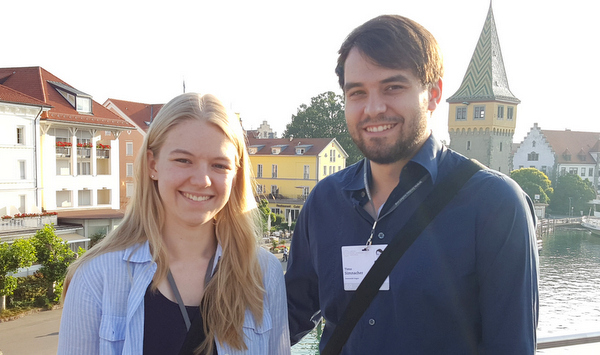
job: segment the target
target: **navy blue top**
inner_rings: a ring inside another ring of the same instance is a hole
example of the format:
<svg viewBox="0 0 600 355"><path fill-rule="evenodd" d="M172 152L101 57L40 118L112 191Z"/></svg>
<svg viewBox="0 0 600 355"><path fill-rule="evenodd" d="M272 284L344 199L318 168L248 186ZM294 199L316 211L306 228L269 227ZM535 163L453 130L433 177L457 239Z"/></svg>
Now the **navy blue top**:
<svg viewBox="0 0 600 355"><path fill-rule="evenodd" d="M514 181L499 172L483 169L473 176L454 199L445 207L402 257L390 274L390 291L380 291L355 328L344 348L342 354L534 354L538 313L538 266L533 207L530 200ZM291 340L294 344L310 331L322 316L326 321L320 347L322 351L354 292L343 290L341 246L365 245L375 220L363 209L368 200L364 184L364 160L320 181L306 201L297 221L291 245L286 280ZM392 212L378 221L372 244L388 244L432 188L452 171L465 157L444 147L431 135L418 153L404 168L399 178L399 182L380 212L381 217L424 175L429 175L424 183Z"/></svg>
<svg viewBox="0 0 600 355"><path fill-rule="evenodd" d="M175 355L179 354L188 333L185 322L178 304L166 298L160 291L152 292L150 288L152 284L150 284L144 297L144 339L143 341L144 355L160 355L171 354ZM200 307L186 306L186 310L192 323L196 317L201 318ZM201 338L197 340L196 347L205 337L203 331L200 331Z"/></svg>

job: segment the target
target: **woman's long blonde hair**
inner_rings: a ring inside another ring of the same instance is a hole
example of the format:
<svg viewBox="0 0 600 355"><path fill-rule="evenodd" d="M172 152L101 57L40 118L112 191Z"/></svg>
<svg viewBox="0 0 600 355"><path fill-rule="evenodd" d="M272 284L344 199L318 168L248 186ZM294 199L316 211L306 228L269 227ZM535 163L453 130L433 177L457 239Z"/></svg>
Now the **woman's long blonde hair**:
<svg viewBox="0 0 600 355"><path fill-rule="evenodd" d="M211 353L214 339L238 349L246 349L242 327L246 309L250 310L259 323L262 319L264 291L260 267L256 253L257 238L259 234L258 212L252 190L250 164L245 142L245 136L240 122L230 118L221 102L213 96L188 93L175 97L161 109L148 130L135 162L134 191L121 224L100 243L88 251L70 266L64 284L63 299L66 295L69 284L78 266L100 254L121 250L149 240L152 257L157 264L157 270L152 285L158 285L166 276L169 268L161 234L165 214L156 183L149 175L146 153L149 149L157 157L170 129L186 120L206 121L220 128L237 149L237 171L229 200L215 218L215 234L223 252L216 272L206 288L201 309L206 335L206 339L197 350Z"/></svg>

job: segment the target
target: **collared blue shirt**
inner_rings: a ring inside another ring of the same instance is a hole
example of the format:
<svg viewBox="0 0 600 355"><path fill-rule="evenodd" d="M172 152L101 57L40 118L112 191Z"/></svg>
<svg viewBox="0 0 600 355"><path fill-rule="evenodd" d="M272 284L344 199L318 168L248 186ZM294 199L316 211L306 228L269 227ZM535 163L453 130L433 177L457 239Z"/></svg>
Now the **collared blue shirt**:
<svg viewBox="0 0 600 355"><path fill-rule="evenodd" d="M99 255L79 267L72 280L65 299L60 328L57 354L90 355L128 354L139 355L143 353L144 307L144 295L156 271L156 264L152 259L148 242L122 250ZM248 350L235 350L226 343L221 344L217 338L216 345L218 354L271 355L290 354L290 349L283 275L280 263L276 257L264 249L258 248L257 255L262 271L264 288L263 315L261 322L257 321L249 310L246 311L243 326L244 340ZM222 251L220 244L217 249L213 270Z"/></svg>
<svg viewBox="0 0 600 355"><path fill-rule="evenodd" d="M533 207L529 198L512 179L494 170L481 170L474 175L409 248L390 274L390 290L379 292L354 329L343 350L343 354L531 354L535 353L538 310L538 266ZM310 331L322 316L326 320L320 347L321 351L340 319L354 292L343 289L341 246L365 245L375 220L363 209L368 200L364 183L364 160L320 181L308 198L299 216L292 241L286 279L291 340L294 344ZM435 185L444 179L465 157L443 146L431 135L418 153L403 169L397 185L382 208L374 233L373 244L388 244ZM427 174L424 183L387 216L391 208L419 179Z"/></svg>

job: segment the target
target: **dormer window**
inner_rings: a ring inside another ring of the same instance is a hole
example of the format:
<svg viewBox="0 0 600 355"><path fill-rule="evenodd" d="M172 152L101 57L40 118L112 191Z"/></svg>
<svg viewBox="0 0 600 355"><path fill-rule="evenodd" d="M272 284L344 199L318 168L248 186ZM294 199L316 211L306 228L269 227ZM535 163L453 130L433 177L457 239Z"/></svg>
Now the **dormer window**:
<svg viewBox="0 0 600 355"><path fill-rule="evenodd" d="M272 154L276 155L280 154L281 150L281 147L272 147L271 152Z"/></svg>
<svg viewBox="0 0 600 355"><path fill-rule="evenodd" d="M299 155L303 155L305 152L305 148L296 148L296 154Z"/></svg>
<svg viewBox="0 0 600 355"><path fill-rule="evenodd" d="M48 81L67 102L75 109L80 113L88 114L92 114L92 99L91 95L89 95L67 85L59 82Z"/></svg>
<svg viewBox="0 0 600 355"><path fill-rule="evenodd" d="M257 153L257 148L255 147L249 147L249 154L253 155Z"/></svg>
<svg viewBox="0 0 600 355"><path fill-rule="evenodd" d="M76 109L78 112L91 114L92 112L92 105L91 98L78 96L76 99Z"/></svg>

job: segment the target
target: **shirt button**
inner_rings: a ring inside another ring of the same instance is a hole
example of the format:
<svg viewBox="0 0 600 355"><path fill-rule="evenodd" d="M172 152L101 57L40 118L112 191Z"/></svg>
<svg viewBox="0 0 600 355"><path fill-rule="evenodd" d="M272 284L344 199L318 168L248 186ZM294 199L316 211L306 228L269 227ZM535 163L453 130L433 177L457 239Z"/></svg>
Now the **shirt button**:
<svg viewBox="0 0 600 355"><path fill-rule="evenodd" d="M386 235L382 232L380 232L379 231L378 236L379 239L383 239L385 236Z"/></svg>
<svg viewBox="0 0 600 355"><path fill-rule="evenodd" d="M375 325L375 320L373 319L369 319L369 321L368 321L371 326Z"/></svg>

